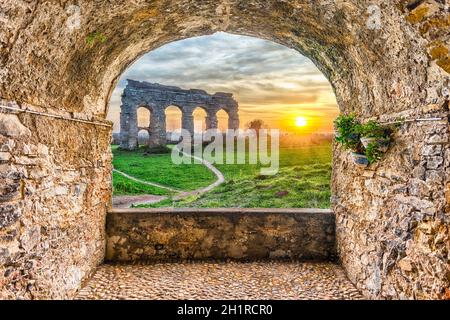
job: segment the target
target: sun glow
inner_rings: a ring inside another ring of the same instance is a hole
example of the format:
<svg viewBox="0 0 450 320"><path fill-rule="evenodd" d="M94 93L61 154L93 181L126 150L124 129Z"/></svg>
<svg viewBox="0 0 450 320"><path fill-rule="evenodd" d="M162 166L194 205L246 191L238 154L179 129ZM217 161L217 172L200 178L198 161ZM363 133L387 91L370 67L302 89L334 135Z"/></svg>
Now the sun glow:
<svg viewBox="0 0 450 320"><path fill-rule="evenodd" d="M295 119L295 123L297 127L303 127L307 125L307 121L305 117L298 117Z"/></svg>

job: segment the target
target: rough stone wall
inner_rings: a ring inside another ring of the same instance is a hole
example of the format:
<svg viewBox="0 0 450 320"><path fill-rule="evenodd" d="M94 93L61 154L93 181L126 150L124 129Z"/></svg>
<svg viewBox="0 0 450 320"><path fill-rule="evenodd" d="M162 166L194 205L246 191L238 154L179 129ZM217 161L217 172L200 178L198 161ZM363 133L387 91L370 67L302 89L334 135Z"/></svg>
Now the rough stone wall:
<svg viewBox="0 0 450 320"><path fill-rule="evenodd" d="M449 49L449 4L447 0L264 0L186 0L86 1L50 1L0 0L0 98L47 109L53 112L63 111L89 118L105 118L108 99L121 72L140 55L171 41L221 31L251 35L275 41L300 51L312 59L332 83L342 112L355 112L362 121L371 118L395 119L398 114L417 117L448 114L450 58ZM337 236L340 255L348 274L357 286L374 298L443 298L449 287L449 255L448 222L450 197L448 123L442 120L435 122L417 122L403 125L397 133L394 147L379 165L363 172L354 168L348 160L348 153L336 148L333 185L337 218ZM30 128L32 136L56 134L66 128L62 125L51 132L42 128ZM62 269L55 277L63 279L66 271ZM33 272L40 272L39 267L30 267ZM16 283L17 287L24 291L26 286ZM47 206L43 199L38 205ZM10 278L5 284L13 285ZM66 204L70 197L64 196Z"/></svg>
<svg viewBox="0 0 450 320"><path fill-rule="evenodd" d="M195 89L185 90L178 87L129 80L122 96L122 100L120 121L121 149L132 150L138 148L138 134L140 130L145 129L149 132L149 140L148 147L154 147L165 146L167 141L166 132L166 117L165 112L166 108L173 105L178 107L182 113L182 128L186 130L192 135L194 135L194 122L193 113L197 107L203 108L207 114L206 121L206 129L217 129L218 124L217 113L220 110L225 110L229 117L228 129L238 129L239 125L238 104L231 93L218 92L212 95L203 90ZM146 128L138 128L137 110L141 107L147 108L151 115L150 122Z"/></svg>
<svg viewBox="0 0 450 320"><path fill-rule="evenodd" d="M392 148L381 162L365 170L357 169L351 163L348 153L336 146L334 154L334 210L337 216L337 234L339 254L349 277L367 296L398 299L435 299L450 298L450 187L449 108L450 72L448 60L450 16L448 3L436 1L404 1L398 4L403 13L403 19L418 31L415 41L423 44L423 52L409 50L414 54L407 62L426 78L422 81L401 85L395 80L386 87L386 81L377 80L379 84L359 93L362 102L369 101L367 94L379 102L369 110L356 110L363 121L374 118L388 123L400 118L409 119L437 118L441 120L404 123L396 131ZM412 103L406 107L400 104L407 96ZM382 90L391 90L387 96L382 94ZM389 40L387 29L385 39ZM383 108L377 106L384 104Z"/></svg>
<svg viewBox="0 0 450 320"><path fill-rule="evenodd" d="M450 163L448 144L449 127L446 113L433 110L413 111L400 113L412 118L443 117L441 121L419 122L404 124L395 133L393 146L381 162L366 169L356 169L348 153L335 149L335 179L339 179L339 184L334 183L334 210L337 216L337 231L340 256L350 278L369 297L433 299L442 298L449 283L450 218L448 214L448 200L444 199L449 190L443 188L444 183L448 183L448 170ZM392 120L401 114L390 114L379 118L383 120Z"/></svg>
<svg viewBox="0 0 450 320"><path fill-rule="evenodd" d="M240 260L271 259L293 259L323 261L333 260L335 256L335 223L334 216L329 210L261 209L158 209L151 210L128 209L116 211L107 215L107 242L106 259L110 261L164 261L201 259Z"/></svg>
<svg viewBox="0 0 450 320"><path fill-rule="evenodd" d="M17 114L0 112L0 299L29 299L52 298L60 299L70 297L80 286L81 281L103 260L105 244L104 231L106 208L110 201L110 160L109 147L111 128L101 127L27 114ZM18 105L6 104L18 108ZM0 108L6 103L0 103Z"/></svg>

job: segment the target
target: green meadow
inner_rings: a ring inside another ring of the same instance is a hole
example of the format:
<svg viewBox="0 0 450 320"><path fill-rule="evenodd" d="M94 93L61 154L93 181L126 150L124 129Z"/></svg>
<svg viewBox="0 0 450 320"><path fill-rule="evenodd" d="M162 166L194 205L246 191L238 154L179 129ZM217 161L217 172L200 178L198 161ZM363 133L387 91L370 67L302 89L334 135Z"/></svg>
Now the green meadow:
<svg viewBox="0 0 450 320"><path fill-rule="evenodd" d="M202 165L194 164L191 165L187 164L176 165L172 163L171 154L151 155L145 156L145 149L141 148L136 151L125 151L121 150L116 146L112 146L114 169L118 170L136 178L146 181L153 182L177 189L189 191L204 187L214 182L216 178L215 175ZM114 195L133 195L148 194L163 195L169 193L165 189L161 189L138 183L128 179L114 172L113 180L114 182ZM142 188L147 188L148 186L150 190L157 189L159 193L149 192L143 192Z"/></svg>
<svg viewBox="0 0 450 320"><path fill-rule="evenodd" d="M237 164L214 164L225 176L226 182L213 190L200 196L193 196L176 201L172 199L169 191L132 181L116 173L113 177L114 185L114 195L135 195L144 194L167 195L168 199L144 207L189 207L212 208L216 207L269 208L328 208L330 204L331 156L332 152L331 142L326 141L319 144L313 144L294 147L288 146L280 148L280 168L278 174L271 176L265 176L260 174L261 165ZM176 165L172 163L170 154L144 156L144 149L132 152L122 151L113 146L114 158L113 162L114 168L137 178L147 181L154 182L177 189L189 191L204 187L214 182L216 178L214 174L201 164L188 164Z"/></svg>

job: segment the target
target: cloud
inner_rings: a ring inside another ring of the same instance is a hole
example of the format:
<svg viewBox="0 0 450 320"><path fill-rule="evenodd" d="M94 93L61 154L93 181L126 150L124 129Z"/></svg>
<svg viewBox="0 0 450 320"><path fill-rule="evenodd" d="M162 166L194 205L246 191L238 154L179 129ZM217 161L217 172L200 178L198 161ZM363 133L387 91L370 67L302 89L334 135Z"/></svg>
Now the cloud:
<svg viewBox="0 0 450 320"><path fill-rule="evenodd" d="M232 92L240 104L240 110L241 118L256 117L255 111L264 112L264 107L277 105L277 111L270 109L271 113L284 116L297 112L293 105L317 104L317 112L322 108L329 108L336 104L331 87L327 80L310 60L300 54L296 51L272 42L251 37L234 35L223 33L217 33L213 35L197 37L171 43L150 52L139 59L122 75L110 101L110 113L109 118L115 122L115 131L118 127L118 118L120 103L120 97L128 78L142 81L155 82L168 85L175 85L186 89L193 88L203 89L211 93L219 91Z"/></svg>

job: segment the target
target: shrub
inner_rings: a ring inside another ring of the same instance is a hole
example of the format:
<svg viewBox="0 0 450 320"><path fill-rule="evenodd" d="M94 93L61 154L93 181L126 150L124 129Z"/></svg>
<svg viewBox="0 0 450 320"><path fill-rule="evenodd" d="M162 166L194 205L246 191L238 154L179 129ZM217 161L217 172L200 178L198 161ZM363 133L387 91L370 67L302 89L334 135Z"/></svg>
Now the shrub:
<svg viewBox="0 0 450 320"><path fill-rule="evenodd" d="M172 152L172 151L169 147L165 146L156 146L154 147L146 147L145 149L144 156L148 155L161 154L167 154Z"/></svg>
<svg viewBox="0 0 450 320"><path fill-rule="evenodd" d="M369 164L372 164L382 159L383 153L379 148L379 147L378 143L374 142L375 143L369 143L365 150L365 154L369 162Z"/></svg>
<svg viewBox="0 0 450 320"><path fill-rule="evenodd" d="M356 151L360 148L360 129L361 125L357 120L354 114L348 115L340 115L334 122L337 133L336 137L336 141L341 144L342 144L344 148Z"/></svg>
<svg viewBox="0 0 450 320"><path fill-rule="evenodd" d="M365 124L360 124L353 113L349 115L341 115L335 120L336 136L336 141L341 144L346 149L352 150L354 152L364 154L367 158L370 164L372 164L380 160L387 149L390 142L392 131L391 127L382 126L381 124L373 120L369 121ZM364 146L361 142L361 138L373 138L374 142L365 141Z"/></svg>
<svg viewBox="0 0 450 320"><path fill-rule="evenodd" d="M385 138L389 136L389 133L388 133L386 128L382 127L378 122L371 120L364 124L359 126L358 130L361 137L370 138Z"/></svg>

